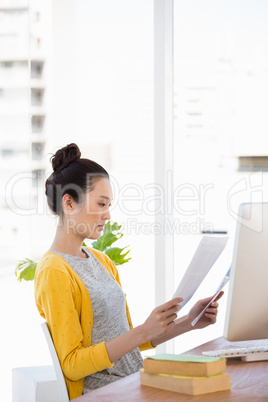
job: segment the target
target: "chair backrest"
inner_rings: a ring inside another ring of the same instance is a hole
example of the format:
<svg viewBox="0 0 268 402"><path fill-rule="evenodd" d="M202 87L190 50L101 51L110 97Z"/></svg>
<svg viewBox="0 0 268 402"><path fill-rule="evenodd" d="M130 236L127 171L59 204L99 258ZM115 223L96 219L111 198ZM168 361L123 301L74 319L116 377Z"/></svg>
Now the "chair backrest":
<svg viewBox="0 0 268 402"><path fill-rule="evenodd" d="M53 364L55 371L58 385L60 400L62 402L69 402L69 398L67 389L65 379L63 375L59 360L57 355L51 335L48 327L47 322L45 322L41 324L49 349L52 358Z"/></svg>

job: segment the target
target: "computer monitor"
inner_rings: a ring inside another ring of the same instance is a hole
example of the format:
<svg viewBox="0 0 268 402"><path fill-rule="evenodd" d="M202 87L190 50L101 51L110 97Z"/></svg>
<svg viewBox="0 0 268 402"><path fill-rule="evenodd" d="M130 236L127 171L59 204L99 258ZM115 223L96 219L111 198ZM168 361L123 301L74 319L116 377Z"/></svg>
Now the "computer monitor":
<svg viewBox="0 0 268 402"><path fill-rule="evenodd" d="M230 278L227 305L224 328L224 337L230 341L237 341L261 339L268 339L268 203L244 203L239 206L236 232Z"/></svg>

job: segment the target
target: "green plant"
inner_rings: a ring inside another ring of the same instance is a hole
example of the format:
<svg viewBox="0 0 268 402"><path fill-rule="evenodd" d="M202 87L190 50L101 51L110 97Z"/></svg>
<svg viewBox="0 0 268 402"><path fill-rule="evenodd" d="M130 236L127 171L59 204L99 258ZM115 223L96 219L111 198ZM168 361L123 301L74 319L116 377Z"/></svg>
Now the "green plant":
<svg viewBox="0 0 268 402"><path fill-rule="evenodd" d="M130 251L130 249L124 253L123 252L128 246L121 248L115 247L111 247L112 244L121 238L123 234L120 230L122 226L117 224L116 222L112 224L108 221L105 226L102 236L97 240L92 243L92 247L100 251L105 252L113 262L117 265L121 265L129 261L132 258L125 258Z"/></svg>
<svg viewBox="0 0 268 402"><path fill-rule="evenodd" d="M27 258L23 259L25 260L20 260L15 270L15 276L16 274L18 280L20 281L23 279L27 281L33 280L35 275L36 267L38 262Z"/></svg>
<svg viewBox="0 0 268 402"><path fill-rule="evenodd" d="M92 248L104 252L113 261L115 265L121 265L129 261L132 258L125 258L131 250L129 250L124 253L123 252L128 246L122 248L116 247L110 247L124 235L120 230L122 226L115 222L116 223L111 224L109 220L105 225L102 236L97 240L92 243ZM35 274L38 261L34 261L30 259L26 258L20 261L19 262L15 269L15 274L17 277L18 281L24 280L29 281L34 279ZM82 246L87 246L84 242Z"/></svg>

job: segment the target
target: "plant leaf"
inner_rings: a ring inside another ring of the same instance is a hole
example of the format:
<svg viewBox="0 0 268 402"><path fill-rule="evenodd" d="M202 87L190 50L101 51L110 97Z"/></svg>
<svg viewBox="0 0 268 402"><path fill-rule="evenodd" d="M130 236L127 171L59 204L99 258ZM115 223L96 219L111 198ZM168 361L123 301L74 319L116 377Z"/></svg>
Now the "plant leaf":
<svg viewBox="0 0 268 402"><path fill-rule="evenodd" d="M23 279L27 281L33 280L35 275L37 264L37 262L26 258L25 260L21 260L15 269L15 275L18 277L17 280L20 281Z"/></svg>
<svg viewBox="0 0 268 402"><path fill-rule="evenodd" d="M97 240L92 243L92 247L100 251L104 251L109 247L116 241L122 237L123 233L118 232L120 230L121 226L116 223L111 224L109 220L105 225L102 236ZM117 233L113 233L113 232L117 232Z"/></svg>
<svg viewBox="0 0 268 402"><path fill-rule="evenodd" d="M92 243L92 247L98 250L105 252L116 265L121 265L129 261L132 258L125 258L130 250L122 254L123 250L127 247L122 248L114 247L110 247L112 244L123 236L123 233L120 232L121 226L115 221L112 225L109 220L105 226L102 236L97 240ZM27 258L19 262L15 269L15 273L18 281L22 281L22 279L28 281L33 280L35 275L36 269L38 262L37 262ZM83 246L88 246L83 241Z"/></svg>
<svg viewBox="0 0 268 402"><path fill-rule="evenodd" d="M124 249L128 247L127 245L126 247L122 248L114 247L108 248L105 252L105 254L109 256L109 258L113 261L115 265L121 265L131 260L131 258L127 258L126 260L125 256L131 251L129 250L123 254L122 253Z"/></svg>

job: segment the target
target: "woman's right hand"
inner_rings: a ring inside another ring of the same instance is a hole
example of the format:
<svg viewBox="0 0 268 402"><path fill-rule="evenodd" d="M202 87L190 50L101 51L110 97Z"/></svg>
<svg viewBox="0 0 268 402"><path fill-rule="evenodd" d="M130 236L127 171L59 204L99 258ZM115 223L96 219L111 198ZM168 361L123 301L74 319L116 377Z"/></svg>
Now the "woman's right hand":
<svg viewBox="0 0 268 402"><path fill-rule="evenodd" d="M170 331L175 325L174 321L177 317L177 313L181 307L179 304L184 300L181 298L175 298L155 308L147 319L143 324L128 331L106 342L105 343L108 356L111 362L114 362L135 348L149 341L158 339L164 334Z"/></svg>
<svg viewBox="0 0 268 402"><path fill-rule="evenodd" d="M159 337L167 332L175 326L175 322L174 321L177 317L177 313L181 308L180 304L184 299L177 297L155 308L147 319L142 326L147 340L148 341Z"/></svg>

